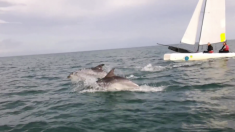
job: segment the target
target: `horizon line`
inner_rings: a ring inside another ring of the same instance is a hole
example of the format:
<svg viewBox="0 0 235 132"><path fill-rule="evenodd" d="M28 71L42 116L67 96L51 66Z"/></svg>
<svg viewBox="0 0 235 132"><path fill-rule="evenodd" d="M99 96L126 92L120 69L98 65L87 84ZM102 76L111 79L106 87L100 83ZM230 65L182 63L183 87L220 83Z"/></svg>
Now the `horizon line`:
<svg viewBox="0 0 235 132"><path fill-rule="evenodd" d="M127 49L136 48L151 47L156 46L160 46L158 45L150 45L148 46L143 46L131 47L117 48L103 49L89 50L76 51L62 52L47 53L32 54L24 55L14 55L10 56L12 55L8 56L0 56L0 58L15 57L19 57L30 56L45 55L61 54L70 53L75 53L84 52L99 51L114 50Z"/></svg>

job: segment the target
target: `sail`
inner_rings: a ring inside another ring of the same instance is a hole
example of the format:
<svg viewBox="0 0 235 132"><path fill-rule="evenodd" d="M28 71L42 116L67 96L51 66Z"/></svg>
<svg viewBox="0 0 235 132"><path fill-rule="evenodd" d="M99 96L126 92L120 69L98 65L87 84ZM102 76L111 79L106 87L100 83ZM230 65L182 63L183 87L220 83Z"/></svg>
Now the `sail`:
<svg viewBox="0 0 235 132"><path fill-rule="evenodd" d="M226 41L226 36L225 32L226 28L225 15L225 0L207 0L203 23L202 27L201 36L199 44L202 45L209 43L207 42L214 43L222 42Z"/></svg>
<svg viewBox="0 0 235 132"><path fill-rule="evenodd" d="M181 41L183 43L194 45L196 41L196 39L198 27L200 15L203 3L203 0L199 0L198 4L197 4L196 8L192 17L185 33Z"/></svg>

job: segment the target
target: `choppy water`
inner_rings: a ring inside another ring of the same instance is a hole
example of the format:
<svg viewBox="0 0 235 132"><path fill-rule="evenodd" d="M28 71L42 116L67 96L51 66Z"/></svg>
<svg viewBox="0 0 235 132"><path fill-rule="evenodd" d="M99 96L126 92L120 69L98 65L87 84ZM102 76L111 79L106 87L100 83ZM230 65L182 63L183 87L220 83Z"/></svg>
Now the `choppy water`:
<svg viewBox="0 0 235 132"><path fill-rule="evenodd" d="M162 60L163 54L168 51L159 47L147 47L145 48L140 48L98 51L73 53L31 56L13 57L0 58L0 127L0 131L7 132L76 132L136 132L155 131L159 132L174 131L235 131L235 59L222 59L206 61L186 62L166 62ZM86 89L83 83L78 83L72 82L66 78L70 73L81 69L95 66L102 63L106 64L105 69L107 71L114 67L116 68L116 74L122 76L126 77L141 86L140 89L123 91L107 91L98 89Z"/></svg>

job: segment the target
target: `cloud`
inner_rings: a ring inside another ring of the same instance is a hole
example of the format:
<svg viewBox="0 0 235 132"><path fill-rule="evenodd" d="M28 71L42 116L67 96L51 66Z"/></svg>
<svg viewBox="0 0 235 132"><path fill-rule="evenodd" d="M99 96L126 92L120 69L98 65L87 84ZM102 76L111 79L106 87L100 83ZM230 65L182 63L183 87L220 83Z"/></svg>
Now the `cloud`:
<svg viewBox="0 0 235 132"><path fill-rule="evenodd" d="M48 17L64 17L68 18L81 17L90 17L98 15L103 15L111 13L122 8L129 8L151 3L152 0L147 1L143 0L111 0L113 1L107 0L91 0L87 1L81 0L49 0L51 1L45 0L5 0L15 6L8 7L2 8L3 11L14 14L16 12L26 16L33 15Z"/></svg>
<svg viewBox="0 0 235 132"><path fill-rule="evenodd" d="M4 0L5 3L0 6L0 35L1 39L4 39L4 43L13 43L12 39L5 41L9 38L14 38L14 42L18 42L21 46L14 45L16 46L5 47L5 52L8 48L8 55L17 54L31 54L50 53L76 51L92 50L118 48L155 45L158 42L170 44L179 43L184 33L189 22L198 0L192 0L188 1L182 0L170 0L168 1L158 0L77 0ZM235 19L233 13L235 9L233 8L235 4L234 0L227 0L227 38L232 39L235 32L233 23ZM9 47L15 47L15 49L11 48ZM21 24L16 24L17 22ZM0 56L2 55L0 51Z"/></svg>
<svg viewBox="0 0 235 132"><path fill-rule="evenodd" d="M15 5L11 3L6 1L0 1L0 7L7 7Z"/></svg>
<svg viewBox="0 0 235 132"><path fill-rule="evenodd" d="M1 20L0 19L0 24L3 24L8 23L8 22Z"/></svg>

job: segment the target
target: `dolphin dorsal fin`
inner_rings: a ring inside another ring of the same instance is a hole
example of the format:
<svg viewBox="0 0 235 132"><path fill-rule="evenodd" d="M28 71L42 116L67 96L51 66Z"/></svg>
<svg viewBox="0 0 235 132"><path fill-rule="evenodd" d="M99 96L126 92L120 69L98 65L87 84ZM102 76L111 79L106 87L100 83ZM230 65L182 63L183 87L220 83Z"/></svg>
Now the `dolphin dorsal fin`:
<svg viewBox="0 0 235 132"><path fill-rule="evenodd" d="M107 77L111 77L115 76L114 72L115 68L114 68L104 77L106 78Z"/></svg>
<svg viewBox="0 0 235 132"><path fill-rule="evenodd" d="M101 64L91 69L98 70L102 70L102 68L104 65L105 64Z"/></svg>

